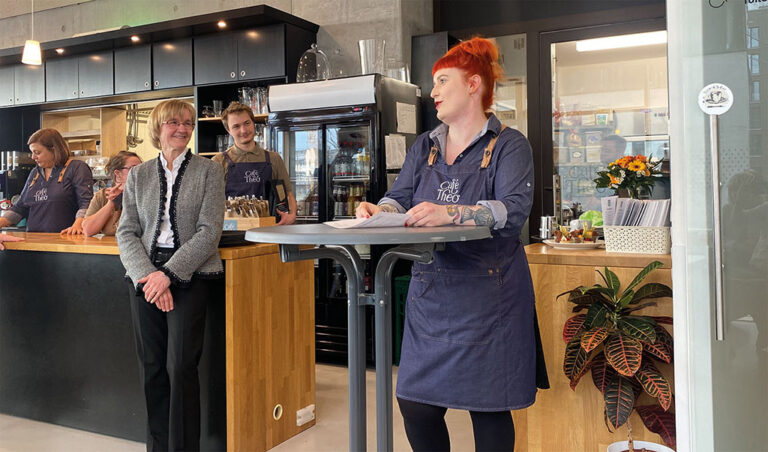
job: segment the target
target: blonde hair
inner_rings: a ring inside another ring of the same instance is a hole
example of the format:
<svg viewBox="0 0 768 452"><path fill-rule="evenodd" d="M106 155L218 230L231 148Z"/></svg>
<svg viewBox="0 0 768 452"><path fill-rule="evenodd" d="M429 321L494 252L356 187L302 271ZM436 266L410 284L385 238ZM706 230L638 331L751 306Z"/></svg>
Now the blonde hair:
<svg viewBox="0 0 768 452"><path fill-rule="evenodd" d="M162 150L159 138L162 123L171 119L176 118L181 119L183 111L188 111L194 120L196 113L195 108L188 102L177 99L171 99L160 102L151 112L148 121L148 133L153 146L157 149Z"/></svg>
<svg viewBox="0 0 768 452"><path fill-rule="evenodd" d="M64 166L69 159L70 153L68 145L62 136L56 129L48 128L44 128L37 131L31 135L27 142L27 145L38 143L45 147L54 154L54 161L56 166Z"/></svg>

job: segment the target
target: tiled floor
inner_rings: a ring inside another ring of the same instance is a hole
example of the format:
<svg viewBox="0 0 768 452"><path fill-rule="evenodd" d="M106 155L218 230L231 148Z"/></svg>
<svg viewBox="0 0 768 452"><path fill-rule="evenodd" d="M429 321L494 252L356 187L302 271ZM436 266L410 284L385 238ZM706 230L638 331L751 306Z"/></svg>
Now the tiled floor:
<svg viewBox="0 0 768 452"><path fill-rule="evenodd" d="M348 449L348 413L347 368L319 364L316 369L316 412L318 420L315 426L272 449L276 452L341 451ZM140 452L145 450L143 444L54 425L32 421L0 414L0 452ZM474 449L469 415L465 412L449 410L446 417L452 441L453 451L470 451ZM367 374L367 400L368 450L376 450L375 419L375 374L371 370ZM402 421L395 400L394 405L394 451L410 451L405 435Z"/></svg>

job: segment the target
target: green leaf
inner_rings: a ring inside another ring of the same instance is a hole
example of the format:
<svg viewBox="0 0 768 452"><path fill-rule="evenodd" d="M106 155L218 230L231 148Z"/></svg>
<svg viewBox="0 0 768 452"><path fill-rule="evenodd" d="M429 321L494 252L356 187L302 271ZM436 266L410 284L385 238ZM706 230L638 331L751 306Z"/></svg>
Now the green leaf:
<svg viewBox="0 0 768 452"><path fill-rule="evenodd" d="M672 390L669 382L651 362L645 362L634 376L638 380L647 394L658 399L659 403L664 410L668 410L672 402Z"/></svg>
<svg viewBox="0 0 768 452"><path fill-rule="evenodd" d="M613 290L615 294L618 294L620 287L620 281L617 275L613 272L607 267L604 268L605 273L605 277L604 277L609 288Z"/></svg>
<svg viewBox="0 0 768 452"><path fill-rule="evenodd" d="M594 327L599 326L604 326L607 320L609 312L607 308L601 304L592 304L587 312L586 317L584 324L584 328L588 330Z"/></svg>
<svg viewBox="0 0 768 452"><path fill-rule="evenodd" d="M563 369L566 376L570 381L570 387L574 390L580 379L589 368L590 364L589 354L581 348L580 339L578 336L571 340L566 346L566 348Z"/></svg>
<svg viewBox="0 0 768 452"><path fill-rule="evenodd" d="M588 353L592 351L604 341L608 336L610 331L606 328L599 326L586 331L581 337L581 347Z"/></svg>
<svg viewBox="0 0 768 452"><path fill-rule="evenodd" d="M603 395L612 379L619 374L610 366L605 357L604 353L600 352L592 359L591 372L593 382L597 388Z"/></svg>
<svg viewBox="0 0 768 452"><path fill-rule="evenodd" d="M623 294L620 300L619 300L617 304L619 309L623 309L624 308L631 303L633 298L635 294L632 290L628 290L623 293Z"/></svg>
<svg viewBox="0 0 768 452"><path fill-rule="evenodd" d="M639 368L641 363L642 357L643 344L639 341L633 338L619 334L615 334L608 339L605 343L605 356L610 365L620 374L626 376L633 376Z"/></svg>
<svg viewBox="0 0 768 452"><path fill-rule="evenodd" d="M610 383L607 388L604 396L606 413L611 428L615 430L626 423L634 407L635 397L634 391L630 380L621 376L616 376Z"/></svg>
<svg viewBox="0 0 768 452"><path fill-rule="evenodd" d="M621 310L621 314L623 315L627 315L633 312L644 309L644 308L652 306L656 306L658 304L655 302L648 302L643 304L635 306L631 308L626 308Z"/></svg>
<svg viewBox="0 0 768 452"><path fill-rule="evenodd" d="M653 433L659 434L666 445L672 448L676 447L675 415L671 412L665 411L658 405L646 405L644 406L637 406L636 409L646 428Z"/></svg>
<svg viewBox="0 0 768 452"><path fill-rule="evenodd" d="M656 341L655 325L650 321L644 320L643 318L630 316L618 320L617 325L620 330L629 336L635 339L646 342L653 343Z"/></svg>
<svg viewBox="0 0 768 452"><path fill-rule="evenodd" d="M664 284L656 283L649 283L644 285L638 289L632 302L633 305L644 299L653 298L659 298L672 297L672 289Z"/></svg>
<svg viewBox="0 0 768 452"><path fill-rule="evenodd" d="M586 314L580 314L570 318L565 322L563 330L563 339L565 343L570 342L579 332L583 330L584 322L586 318Z"/></svg>
<svg viewBox="0 0 768 452"><path fill-rule="evenodd" d="M650 263L637 274L633 280L627 287L625 290L631 290L642 282L649 273L654 270L663 266L663 263L659 261L655 261Z"/></svg>

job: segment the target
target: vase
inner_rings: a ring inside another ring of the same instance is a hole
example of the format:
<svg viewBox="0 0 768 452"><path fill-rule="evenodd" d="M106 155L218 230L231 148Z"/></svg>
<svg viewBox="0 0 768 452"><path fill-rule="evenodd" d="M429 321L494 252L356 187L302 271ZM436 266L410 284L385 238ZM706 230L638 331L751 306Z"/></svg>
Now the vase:
<svg viewBox="0 0 768 452"><path fill-rule="evenodd" d="M639 199L641 190L638 188L618 188L615 192L618 197L622 198L626 198Z"/></svg>

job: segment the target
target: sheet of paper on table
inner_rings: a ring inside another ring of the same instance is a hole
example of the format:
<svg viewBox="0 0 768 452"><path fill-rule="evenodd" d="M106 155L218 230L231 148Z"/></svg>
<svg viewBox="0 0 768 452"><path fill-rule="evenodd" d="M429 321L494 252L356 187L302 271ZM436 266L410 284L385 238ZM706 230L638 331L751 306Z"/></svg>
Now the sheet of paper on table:
<svg viewBox="0 0 768 452"><path fill-rule="evenodd" d="M337 228L345 229L350 228L365 228L388 227L405 227L405 222L410 218L410 214L386 212L380 212L368 218L349 219L324 222L324 224Z"/></svg>

